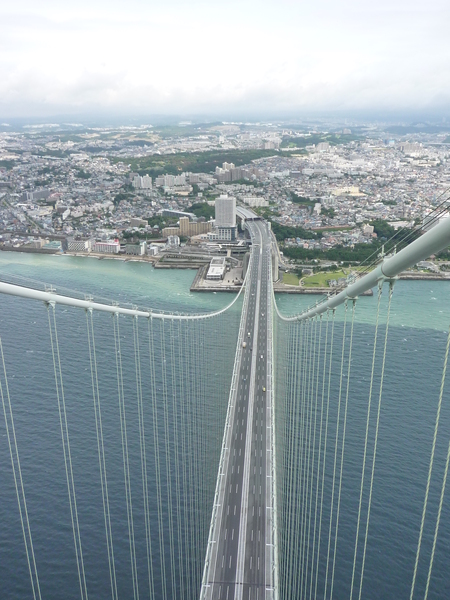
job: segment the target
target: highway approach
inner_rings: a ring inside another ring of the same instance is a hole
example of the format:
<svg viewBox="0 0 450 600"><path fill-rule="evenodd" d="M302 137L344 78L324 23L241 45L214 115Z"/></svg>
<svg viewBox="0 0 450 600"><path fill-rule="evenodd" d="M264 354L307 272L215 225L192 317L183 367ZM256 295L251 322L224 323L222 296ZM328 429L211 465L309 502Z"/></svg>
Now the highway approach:
<svg viewBox="0 0 450 600"><path fill-rule="evenodd" d="M252 253L242 314L239 339L217 486L201 593L201 598L207 600L259 600L276 598L276 549L274 471L272 416L272 321L271 238L267 223L259 220L246 222L252 238Z"/></svg>

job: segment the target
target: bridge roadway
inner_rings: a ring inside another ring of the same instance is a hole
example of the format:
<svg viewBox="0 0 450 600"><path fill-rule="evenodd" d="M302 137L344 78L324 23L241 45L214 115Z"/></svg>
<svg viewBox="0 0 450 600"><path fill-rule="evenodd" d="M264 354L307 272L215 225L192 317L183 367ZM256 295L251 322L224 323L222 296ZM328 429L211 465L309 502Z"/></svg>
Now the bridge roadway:
<svg viewBox="0 0 450 600"><path fill-rule="evenodd" d="M210 534L210 543L212 547L208 552L201 597L207 600L262 600L274 597L273 581L272 494L271 466L272 462L271 425L271 338L268 334L268 325L271 329L271 287L269 262L271 239L265 222L248 223L253 242L253 256L249 278L250 289L243 307L244 330L239 363L234 367L238 374L234 394L231 398L232 407L228 433L225 437L226 453L222 474L219 469L220 492L217 498L215 522Z"/></svg>

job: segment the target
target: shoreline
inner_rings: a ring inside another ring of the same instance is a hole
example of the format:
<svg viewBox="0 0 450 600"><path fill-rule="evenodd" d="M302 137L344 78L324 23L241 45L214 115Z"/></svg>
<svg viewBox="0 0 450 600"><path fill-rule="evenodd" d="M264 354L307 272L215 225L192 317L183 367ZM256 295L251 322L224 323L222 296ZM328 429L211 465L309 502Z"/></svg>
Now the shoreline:
<svg viewBox="0 0 450 600"><path fill-rule="evenodd" d="M6 248L2 246L0 250L4 252L9 252L58 256L68 256L86 258L91 258L99 260L119 260L123 262L143 262L151 265L156 269L180 269L184 270L189 269L197 271L189 290L190 292L211 293L223 292L228 293L238 293L242 285L228 285L217 282L208 282L205 277L209 264L201 264L187 261L180 263L165 263L161 260L163 256L108 254L89 252L62 252L51 249L46 250L34 248ZM273 283L274 294L326 295L333 292L333 288L325 287L307 287L284 284L279 281ZM397 278L401 280L420 281L450 281L450 272L434 273L403 271ZM368 296L373 296L373 291L369 290L361 295Z"/></svg>

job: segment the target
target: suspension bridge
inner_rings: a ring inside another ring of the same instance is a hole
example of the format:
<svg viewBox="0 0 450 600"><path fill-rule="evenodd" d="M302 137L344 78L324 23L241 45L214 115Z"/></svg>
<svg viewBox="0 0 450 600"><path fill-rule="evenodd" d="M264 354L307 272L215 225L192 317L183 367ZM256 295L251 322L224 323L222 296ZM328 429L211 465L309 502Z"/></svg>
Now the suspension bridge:
<svg viewBox="0 0 450 600"><path fill-rule="evenodd" d="M373 589L383 578L382 572L366 572L371 550L383 545L371 532L372 512L384 395L390 379L387 371L390 313L397 274L450 244L450 218L399 251L382 257L340 291L293 316L282 315L272 290L273 239L268 224L250 213L245 223L252 240L250 261L242 290L225 309L203 314L175 314L62 293L54 289L0 282L8 312L0 323L0 389L4 418L2 439L9 455L8 471L3 463L2 480L15 498L15 533L3 524L3 569L14 597L58 598L63 580L69 590L64 597L236 600L379 597ZM415 539L407 594L411 599L433 595L433 567L439 558L439 543L450 454L446 407L445 380L450 339L442 347L440 380L434 397L428 398L435 411L429 438L425 484L417 522L408 522L406 537ZM370 340L360 335L357 317L361 293L376 289ZM40 354L37 362L17 351L19 337ZM22 570L7 565L9 554L20 541ZM10 319L15 307L29 316L26 328Z"/></svg>

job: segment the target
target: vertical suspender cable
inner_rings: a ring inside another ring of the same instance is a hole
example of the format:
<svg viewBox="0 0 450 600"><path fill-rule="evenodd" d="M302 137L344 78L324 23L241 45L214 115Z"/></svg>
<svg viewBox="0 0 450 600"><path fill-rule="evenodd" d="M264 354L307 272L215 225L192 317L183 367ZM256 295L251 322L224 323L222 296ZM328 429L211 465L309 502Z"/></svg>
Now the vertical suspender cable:
<svg viewBox="0 0 450 600"><path fill-rule="evenodd" d="M293 527L293 542L289 588L289 593L294 596L297 592L298 562L300 531L301 499L302 485L302 472L304 459L303 444L304 409L307 366L308 347L310 322L306 321L303 326L302 353L302 361L300 364L300 386L298 392L298 401L295 402L298 407L298 445L296 449L298 453L298 467L296 467L292 484L295 494L295 502L292 516L291 517L291 527Z"/></svg>
<svg viewBox="0 0 450 600"><path fill-rule="evenodd" d="M171 597L175 596L175 555L174 542L173 519L172 484L172 474L170 444L169 409L168 402L167 373L167 363L165 346L169 340L166 339L166 330L165 323L166 319L161 319L161 347L162 369L163 397L164 430L165 446L166 481L167 493L167 509L168 517L169 539L170 575L172 593Z"/></svg>
<svg viewBox="0 0 450 600"><path fill-rule="evenodd" d="M306 449L307 445L309 385L311 374L311 360L313 329L313 320L308 320L306 329L307 333L307 343L305 347L305 355L303 376L302 395L300 423L300 438L301 460L299 472L298 492L298 515L296 525L296 529L299 533L299 538L298 551L295 564L295 579L294 587L296 595L300 595L299 588L302 575L301 565L304 548L304 526L306 479L307 461Z"/></svg>
<svg viewBox="0 0 450 600"><path fill-rule="evenodd" d="M449 467L450 457L450 442L449 444L447 454L443 479L437 517L430 561L428 573L427 578L426 588L424 596L424 600L427 600L434 558L439 527L441 516L442 509L445 490Z"/></svg>
<svg viewBox="0 0 450 600"><path fill-rule="evenodd" d="M293 333L294 337L294 344L290 359L291 368L295 373L290 385L290 409L288 419L288 449L290 447L289 467L288 492L286 499L286 510L289 528L289 536L286 542L286 551L289 558L289 566L287 586L287 593L292 594L294 585L293 581L298 540L298 528L293 525L299 512L296 508L297 504L298 488L296 484L299 471L298 465L301 460L300 451L298 444L300 437L300 424L301 399L298 394L299 382L303 382L302 374L304 357L306 353L306 345L305 341L306 331L306 324L302 323L295 325ZM299 355L298 364L296 359Z"/></svg>
<svg viewBox="0 0 450 600"><path fill-rule="evenodd" d="M292 553L288 549L292 546L295 533L292 524L295 502L294 487L293 483L298 459L298 452L296 447L298 426L298 420L295 413L298 405L296 398L297 378L302 364L300 359L297 366L296 360L298 353L302 353L302 345L299 339L303 331L303 324L296 323L287 336L287 362L288 366L286 391L287 413L285 420L285 432L286 448L284 457L286 474L285 483L285 497L283 502L284 520L283 525L285 544L284 558L285 562L285 576L286 586L288 586L291 578L292 568ZM286 587L286 593L290 590Z"/></svg>
<svg viewBox="0 0 450 600"><path fill-rule="evenodd" d="M193 475L193 522L195 541L193 557L193 582L194 586L193 593L198 593L199 587L199 568L198 561L200 541L200 459L200 452L198 424L198 404L199 400L198 387L198 375L197 371L198 363L198 355L197 322L193 321L191 326L194 330L190 332L190 339L191 347L190 351L191 355L194 359L191 363L191 387L192 391L191 400L191 408L190 423L192 434L191 439L193 458L194 456Z"/></svg>
<svg viewBox="0 0 450 600"><path fill-rule="evenodd" d="M445 380L450 346L450 328L449 328L442 375L438 405L435 423L430 461L427 480L425 496L422 514L419 537L413 575L410 596L410 600L414 599L413 598L416 578L423 533L425 517L427 508L430 484L434 461L435 450L440 418L443 397Z"/></svg>
<svg viewBox="0 0 450 600"><path fill-rule="evenodd" d="M383 285L383 281L380 281L378 287L378 296L376 318L374 337L372 361L368 400L364 447L359 500L355 545L350 594L350 600L352 599L353 595L355 573L359 535L360 524L363 493L367 452L368 438L370 419L372 394L373 388L374 374L376 354L378 333L379 317L381 300Z"/></svg>
<svg viewBox="0 0 450 600"><path fill-rule="evenodd" d="M299 477L297 486L298 504L295 530L298 531L298 543L296 546L297 553L295 563L294 573L295 577L294 582L294 589L297 596L300 595L299 588L302 575L301 564L304 548L304 524L306 479L307 461L306 451L307 439L308 415L308 394L311 371L311 355L313 328L313 320L309 319L306 324L306 339L303 372L302 393L300 421L300 440L299 445L301 453L300 458Z"/></svg>
<svg viewBox="0 0 450 600"><path fill-rule="evenodd" d="M321 485L321 494L319 520L318 537L318 546L316 564L315 589L315 593L314 597L317 598L318 578L320 554L322 523L323 510L324 490L327 451L328 431L331 385L332 362L333 354L334 331L335 321L335 310L332 311L333 318L332 323L330 345L329 363L328 372L328 379L327 400L325 421L324 444L322 470ZM325 384L325 370L324 374L323 387Z"/></svg>
<svg viewBox="0 0 450 600"><path fill-rule="evenodd" d="M314 417L313 432L312 451L311 468L310 491L310 504L309 513L308 536L307 558L306 563L305 589L304 596L307 597L307 590L309 562L309 553L311 534L311 520L313 501L313 486L315 470L315 462L316 458L315 454L316 442L317 418L317 412L319 385L320 364L322 333L322 327L323 321L320 315L319 339L317 353L317 360L314 405ZM315 547L315 529L317 517L317 489L316 494L314 512L314 520L311 561L310 578L310 584L312 584L313 572L313 566ZM318 483L318 477L316 477Z"/></svg>
<svg viewBox="0 0 450 600"><path fill-rule="evenodd" d="M314 471L316 430L317 420L317 400L319 373L320 361L320 340L322 325L322 320L320 317L320 326L316 325L318 320L316 316L315 321L315 332L314 339L313 364L310 390L310 421L309 428L310 432L309 437L308 468L308 475L306 489L306 500L308 508L308 531L306 535L306 524L305 522L306 555L306 561L304 557L302 569L304 573L303 579L304 583L304 598L307 594L307 584L309 575L308 571L311 529L312 503L313 497L313 485ZM317 351L317 329L319 329L319 346Z"/></svg>
<svg viewBox="0 0 450 600"><path fill-rule="evenodd" d="M154 579L152 558L150 514L148 484L147 453L146 445L145 424L143 401L142 382L139 331L139 323L138 318L136 315L133 319L133 335L135 360L136 382L138 413L139 437L140 447L141 469L144 511L144 520L146 543L147 565L150 598L154 598Z"/></svg>
<svg viewBox="0 0 450 600"><path fill-rule="evenodd" d="M182 401L177 384L175 369L176 364L175 359L175 325L173 320L170 321L170 336L171 342L170 349L170 353L172 380L172 411L174 447L174 463L176 507L177 537L176 545L178 549L178 566L177 570L178 574L178 593L180 598L184 598L184 581L182 564L183 558L182 550L181 511L180 469L179 448L178 422ZM177 365L178 374L181 365Z"/></svg>
<svg viewBox="0 0 450 600"><path fill-rule="evenodd" d="M186 371L187 381L187 400L186 405L187 409L186 413L187 421L187 439L188 461L189 465L188 472L188 485L187 492L189 496L189 532L190 558L190 565L189 572L191 585L190 589L192 598L194 598L196 593L195 561L196 557L195 549L196 545L195 537L196 531L195 508L195 473L196 469L195 460L195 442L193 432L193 426L194 412L193 408L194 402L194 395L192 386L193 382L193 333L189 330L193 323L189 320L186 328L185 335L187 363Z"/></svg>
<svg viewBox="0 0 450 600"><path fill-rule="evenodd" d="M330 520L329 524L328 543L325 578L324 597L326 600L327 592L328 576L331 545L332 529L333 523L334 503L336 472L339 436L340 416L341 407L342 387L345 352L345 339L347 318L348 303L346 299L345 304L344 320L342 338L341 362L337 412L335 440L334 457L332 482L331 495Z"/></svg>
<svg viewBox="0 0 450 600"><path fill-rule="evenodd" d="M98 377L98 373L94 332L94 327L92 310L86 310L87 334L89 356L95 420L97 445L98 456L103 508L107 549L109 572L110 576L111 592L113 600L117 600L118 594L112 534L106 466L102 421Z"/></svg>
<svg viewBox="0 0 450 600"><path fill-rule="evenodd" d="M339 482L337 506L336 523L333 558L332 574L330 590L330 599L332 599L334 582L335 570L336 554L338 534L339 525L340 509L343 471L344 456L346 436L346 429L348 409L348 404L350 380L352 355L352 346L354 326L354 319L356 303L356 299L353 299L351 330L350 335L348 361L347 380L344 413L341 454L340 467Z"/></svg>
<svg viewBox="0 0 450 600"><path fill-rule="evenodd" d="M204 346L205 342L204 335L204 328L205 322L200 320L198 324L199 334L198 346L199 358L198 364L199 368L198 372L199 388L199 436L201 456L200 470L201 476L201 487L202 491L201 498L201 513L202 517L201 524L201 543L198 550L203 554L203 551L206 547L205 534L207 537L208 527L208 512L207 508L208 492L208 479L207 474L208 468L207 461L205 424L206 410L206 402L204 380L205 359L204 352Z"/></svg>
<svg viewBox="0 0 450 600"><path fill-rule="evenodd" d="M79 577L80 591L82 600L88 598L83 557L79 524L71 455L69 434L61 365L56 322L55 308L54 304L47 304L49 326L57 399L62 440L65 467L69 498L69 502L78 572ZM52 319L49 313L52 313Z"/></svg>
<svg viewBox="0 0 450 600"><path fill-rule="evenodd" d="M0 348L3 371L5 391L3 389L3 384L0 377L0 393L2 401L8 444L12 467L15 487L23 536L24 540L28 566L34 600L38 599L41 600L41 594L30 524L23 481L18 449L10 395L7 377L5 360L2 343L0 337ZM7 399L7 404L5 401L5 394Z"/></svg>
<svg viewBox="0 0 450 600"><path fill-rule="evenodd" d="M368 503L366 527L365 532L360 584L359 593L359 600L361 600L364 572L368 533L373 487L374 475L376 459L378 438L381 406L383 384L384 378L385 364L387 348L389 325L391 304L395 280L391 280L389 283L389 293L387 315L382 362L377 412L374 445L371 474ZM447 356L448 354L448 345L447 347Z"/></svg>
<svg viewBox="0 0 450 600"><path fill-rule="evenodd" d="M306 418L305 435L305 462L303 492L302 529L301 540L302 538L299 574L300 582L299 580L300 590L299 595L303 596L304 581L307 576L306 571L306 556L309 544L307 531L308 515L310 509L308 492L311 466L310 462L311 452L312 424L312 411L313 391L315 376L315 369L316 363L315 359L317 332L317 320L315 316L311 321L311 334L308 375L307 391L305 411Z"/></svg>
<svg viewBox="0 0 450 600"><path fill-rule="evenodd" d="M131 486L129 460L126 415L123 379L123 373L120 338L119 313L113 314L113 327L115 343L116 367L118 387L119 407L121 432L122 452L124 472L125 493L127 508L127 516L129 540L133 590L134 599L137 600L139 596L135 543L133 514L131 494Z"/></svg>
<svg viewBox="0 0 450 600"><path fill-rule="evenodd" d="M186 407L188 396L187 387L185 381L186 368L183 361L187 359L187 353L185 347L185 338L183 328L183 321L179 320L178 325L179 349L178 355L180 367L179 379L180 383L180 413L181 421L180 425L181 435L182 475L183 504L182 519L180 514L180 521L182 520L184 527L181 550L184 561L181 564L180 569L184 569L184 577L186 594L189 594L190 586L190 552L189 529L189 474L188 470L189 458L190 453L187 447L187 430Z"/></svg>
<svg viewBox="0 0 450 600"><path fill-rule="evenodd" d="M158 529L159 549L160 557L162 596L163 600L167 600L167 590L165 561L164 528L162 510L161 473L159 437L158 404L156 380L155 357L154 352L155 342L154 323L152 317L148 322L148 336L149 346L150 368L152 407L153 433L154 444L155 464L156 493L157 499Z"/></svg>
<svg viewBox="0 0 450 600"><path fill-rule="evenodd" d="M315 560L317 522L317 518L319 507L318 501L319 497L320 467L321 463L322 433L324 402L325 383L327 359L329 319L329 314L327 314L327 323L326 323L323 355L322 378L321 405L320 410L319 436L318 445L317 468L316 479L315 502L313 536L313 542L311 562L311 570L310 589L309 598L312 600L313 584L316 565ZM320 537L317 544L317 551L319 554L320 544ZM319 390L319 384L316 389Z"/></svg>

